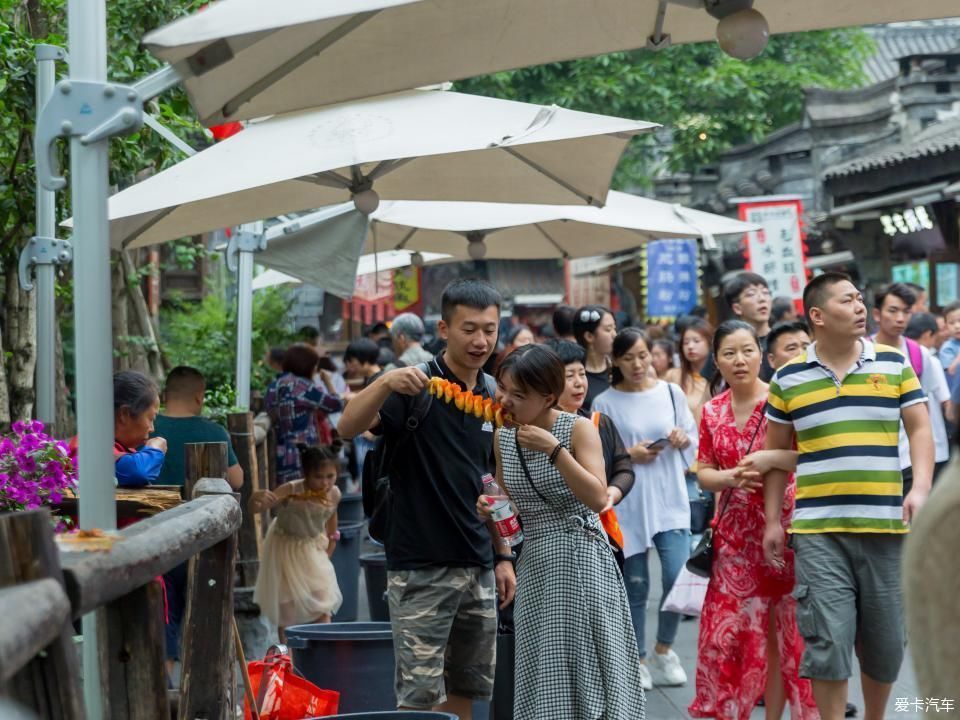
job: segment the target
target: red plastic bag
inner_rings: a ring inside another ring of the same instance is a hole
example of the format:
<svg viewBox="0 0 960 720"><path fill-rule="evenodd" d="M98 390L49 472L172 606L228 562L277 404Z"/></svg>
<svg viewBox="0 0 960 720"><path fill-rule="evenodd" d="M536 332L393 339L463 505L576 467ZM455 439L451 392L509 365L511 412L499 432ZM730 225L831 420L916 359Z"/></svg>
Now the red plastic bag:
<svg viewBox="0 0 960 720"><path fill-rule="evenodd" d="M310 718L332 716L338 713L340 693L334 691L321 689L295 673L289 657L280 655L269 656L263 661L248 662L248 669L253 693L259 703L261 720L303 720ZM245 700L244 714L245 720L251 720L252 715L248 704ZM261 693L261 684L264 680L267 684Z"/></svg>

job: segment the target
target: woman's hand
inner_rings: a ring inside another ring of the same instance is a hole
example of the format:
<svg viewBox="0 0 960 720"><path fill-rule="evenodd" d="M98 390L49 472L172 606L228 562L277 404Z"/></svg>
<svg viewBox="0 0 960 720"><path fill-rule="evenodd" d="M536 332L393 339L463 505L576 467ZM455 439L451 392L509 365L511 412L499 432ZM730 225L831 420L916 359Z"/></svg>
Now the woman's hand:
<svg viewBox="0 0 960 720"><path fill-rule="evenodd" d="M741 469L736 477L736 483L735 487L742 489L750 493L753 493L763 488L763 478L762 474L747 470Z"/></svg>
<svg viewBox="0 0 960 720"><path fill-rule="evenodd" d="M166 440L162 437L153 437L148 440L145 444L146 447L154 448L159 450L165 454L168 449L168 445Z"/></svg>
<svg viewBox="0 0 960 720"><path fill-rule="evenodd" d="M261 512L274 506L279 501L275 493L269 490L257 490L251 497L250 504L255 507L255 512Z"/></svg>
<svg viewBox="0 0 960 720"><path fill-rule="evenodd" d="M602 513L613 508L616 505L620 503L623 498L623 494L619 487L610 485L606 489L608 499L607 503L600 512Z"/></svg>
<svg viewBox="0 0 960 720"><path fill-rule="evenodd" d="M482 520L487 521L492 520L492 511L494 503L508 499L504 496L498 496L480 495L476 504L476 510L477 514Z"/></svg>
<svg viewBox="0 0 960 720"><path fill-rule="evenodd" d="M552 452L556 447L559 441L548 431L533 425L522 425L517 432L517 438L521 447L527 449L542 452L548 454Z"/></svg>
<svg viewBox="0 0 960 720"><path fill-rule="evenodd" d="M688 447L691 443L690 439L684 431L678 427L674 427L667 437L670 444L674 449L682 450Z"/></svg>
<svg viewBox="0 0 960 720"><path fill-rule="evenodd" d="M778 451L760 450L752 453L741 459L737 466L744 470L756 473L762 476L777 468L775 461Z"/></svg>
<svg viewBox="0 0 960 720"><path fill-rule="evenodd" d="M648 464L653 462L659 455L664 446L651 447L651 441L643 441L628 449L628 453L635 464Z"/></svg>

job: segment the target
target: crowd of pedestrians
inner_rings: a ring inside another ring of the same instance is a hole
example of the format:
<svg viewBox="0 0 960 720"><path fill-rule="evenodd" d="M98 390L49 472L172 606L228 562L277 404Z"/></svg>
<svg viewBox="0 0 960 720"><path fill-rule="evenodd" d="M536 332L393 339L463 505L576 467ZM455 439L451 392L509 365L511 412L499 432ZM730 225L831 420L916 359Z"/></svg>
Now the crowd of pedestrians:
<svg viewBox="0 0 960 720"><path fill-rule="evenodd" d="M642 719L645 689L696 683L690 716L743 720L761 703L768 718L837 720L860 710L848 704L847 687L856 651L862 676L864 718L880 718L903 660L905 641L899 567L903 537L947 460L960 396L960 303L931 314L921 288L897 282L876 290L870 311L850 278L829 272L809 281L800 304L772 296L764 278L748 271L729 280L723 293L732 317L713 329L701 308L667 325L631 326L604 306L559 307L548 329L513 323L505 333L499 292L484 281L456 280L443 292L441 318L431 339L422 319L408 312L352 342L336 364L315 332L263 359L276 373L263 398L277 432L278 489L255 495L251 510L275 509L256 598L277 625L329 621L341 598L329 558L337 541L335 481L345 465L357 479L371 462L389 453L385 546L399 708L447 710L469 720L472 702L493 694L497 631L512 625L517 642L513 708L516 720L592 717ZM183 482L180 444L223 432L201 418L204 378L191 368L176 368L161 393L149 380L129 373L117 375L117 474L122 483ZM663 597L672 589L709 521L712 565L700 619L697 664L691 680L673 649L682 615L662 609L648 635L645 619L651 591L650 552L658 554ZM518 513L525 541L515 549L498 534L484 480L493 475ZM434 377L447 381L458 401L427 392ZM230 484L243 483L233 457Z"/></svg>

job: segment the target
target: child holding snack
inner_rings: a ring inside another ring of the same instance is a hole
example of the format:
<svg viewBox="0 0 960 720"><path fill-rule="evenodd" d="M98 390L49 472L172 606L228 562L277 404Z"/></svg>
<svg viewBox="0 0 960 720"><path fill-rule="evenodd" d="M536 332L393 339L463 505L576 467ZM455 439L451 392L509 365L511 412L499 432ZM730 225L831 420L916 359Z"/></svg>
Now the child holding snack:
<svg viewBox="0 0 960 720"><path fill-rule="evenodd" d="M292 625L318 622L326 624L341 605L342 597L331 560L339 534L337 527L337 507L342 496L335 484L340 468L339 459L329 447L300 447L304 479L283 484L274 491L264 490L254 493L250 502L250 510L255 513L279 506L266 536L260 569L254 593L254 600L269 619L281 629Z"/></svg>

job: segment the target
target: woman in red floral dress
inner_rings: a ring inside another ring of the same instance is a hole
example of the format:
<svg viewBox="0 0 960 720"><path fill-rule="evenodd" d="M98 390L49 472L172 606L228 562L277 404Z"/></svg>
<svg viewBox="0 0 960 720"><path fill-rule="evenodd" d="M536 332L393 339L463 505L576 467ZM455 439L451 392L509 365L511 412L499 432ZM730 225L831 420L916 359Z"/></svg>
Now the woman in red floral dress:
<svg viewBox="0 0 960 720"><path fill-rule="evenodd" d="M695 699L688 710L692 717L725 720L747 720L761 696L765 698L767 719L780 718L787 702L790 706L792 720L815 720L819 718L810 683L797 674L804 644L796 626L795 603L790 594L795 583L792 552L781 570L765 564L761 543L765 527L762 482L756 472L744 472L742 458L765 446L766 422L763 412L767 396L767 385L758 379L762 353L753 327L736 320L723 323L715 333L713 347L716 365L729 388L704 405L700 427L698 479L704 489L719 493L714 531L714 559L700 623ZM782 510L782 524L787 528L794 505L794 485L790 483Z"/></svg>

